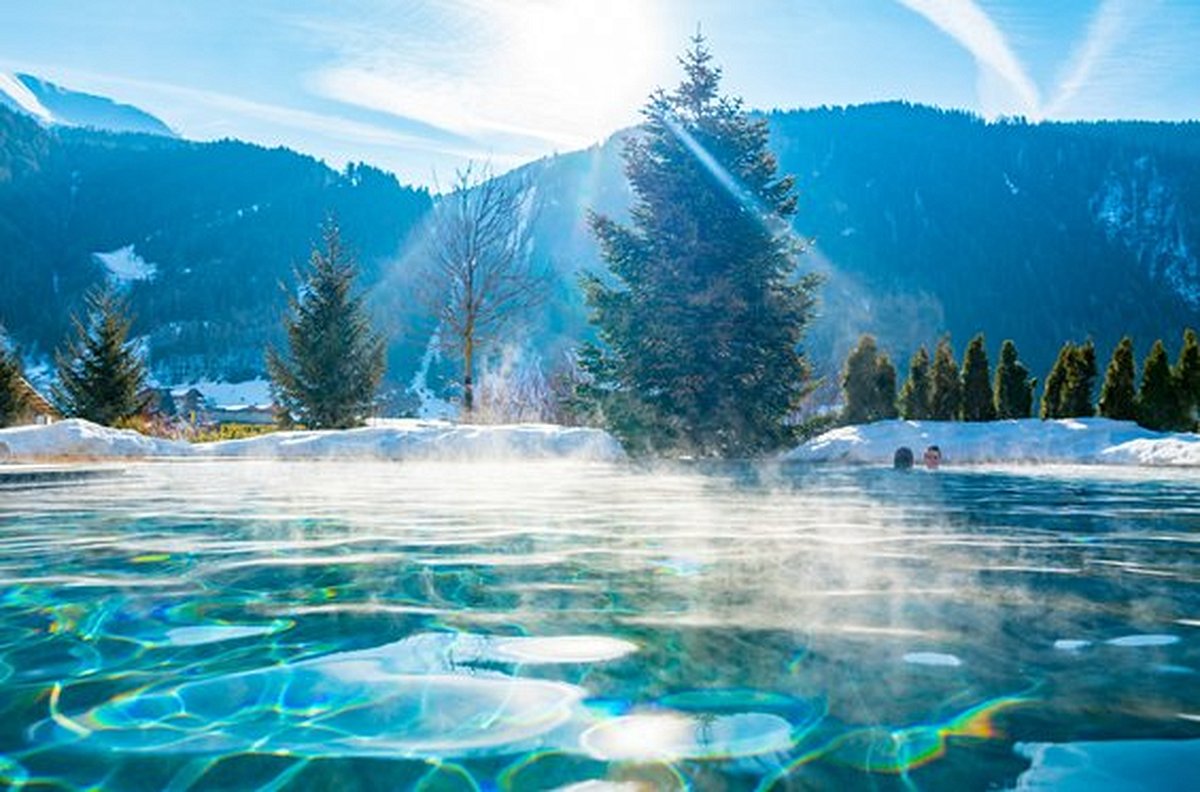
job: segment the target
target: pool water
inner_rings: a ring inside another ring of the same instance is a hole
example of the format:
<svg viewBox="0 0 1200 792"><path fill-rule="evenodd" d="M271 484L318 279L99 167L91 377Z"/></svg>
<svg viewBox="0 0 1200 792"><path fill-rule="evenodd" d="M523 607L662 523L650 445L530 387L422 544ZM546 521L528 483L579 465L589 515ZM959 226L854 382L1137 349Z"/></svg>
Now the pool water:
<svg viewBox="0 0 1200 792"><path fill-rule="evenodd" d="M736 465L406 464L172 462L133 465L117 478L0 487L0 786L76 789L769 789L1184 788L1200 765L1200 482L1193 473L1093 469L926 471Z"/></svg>

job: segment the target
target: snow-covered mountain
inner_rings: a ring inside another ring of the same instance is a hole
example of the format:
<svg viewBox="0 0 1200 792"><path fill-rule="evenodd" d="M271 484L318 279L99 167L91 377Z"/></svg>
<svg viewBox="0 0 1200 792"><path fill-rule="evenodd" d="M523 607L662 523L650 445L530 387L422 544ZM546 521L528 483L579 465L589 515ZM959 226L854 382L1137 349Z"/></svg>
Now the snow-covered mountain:
<svg viewBox="0 0 1200 792"><path fill-rule="evenodd" d="M93 128L106 131L143 133L173 137L177 136L163 121L136 107L115 102L107 98L67 89L27 74L0 73L0 104L32 117L44 124Z"/></svg>
<svg viewBox="0 0 1200 792"><path fill-rule="evenodd" d="M804 344L817 371L835 383L837 368L862 331L873 332L904 373L909 354L949 332L959 349L975 332L986 332L990 351L1010 337L1036 377L1048 372L1063 341L1093 339L1102 357L1128 332L1142 357L1157 337L1173 352L1184 327L1200 325L1200 123L988 123L967 114L894 104L770 113L766 118L781 172L795 174L800 201L795 228L810 244L801 266L826 275L817 318ZM436 362L435 322L414 292L420 255L417 232L432 203L427 192L402 186L392 175L359 164L339 173L304 155L231 141L197 143L160 136L128 135L53 125L54 102L12 77L0 93L24 102L20 113L0 106L0 317L30 357L47 359L70 330L70 317L88 288L105 281L128 292L156 377L164 383L261 378L264 346L280 340L287 293L279 288L305 259L325 211L334 209L362 267L362 281L389 344L389 383L427 406L442 398L453 364ZM588 208L625 219L632 197L620 158L625 132L602 146L547 158L501 178L526 179L536 192L534 253L556 276L537 316L530 318L527 348L549 374L568 348L591 335L578 275L602 267L587 221ZM513 385L500 359L488 362ZM519 390L537 382L521 375Z"/></svg>

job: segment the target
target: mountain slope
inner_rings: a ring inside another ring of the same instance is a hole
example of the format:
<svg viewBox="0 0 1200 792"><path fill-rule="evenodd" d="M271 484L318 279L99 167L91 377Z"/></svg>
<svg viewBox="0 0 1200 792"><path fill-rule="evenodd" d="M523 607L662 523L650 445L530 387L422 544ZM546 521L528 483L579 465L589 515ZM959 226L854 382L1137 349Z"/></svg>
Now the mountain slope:
<svg viewBox="0 0 1200 792"><path fill-rule="evenodd" d="M30 119L0 108L0 318L30 353L46 355L61 341L86 289L109 278L117 265L137 316L135 332L146 336L152 365L159 377L173 382L196 376L235 377L261 373L264 344L279 338L280 318L294 270L306 260L322 219L330 211L338 217L345 238L358 252L366 285L376 282L431 204L427 192L400 186L391 175L362 165L338 173L314 159L283 149L270 150L238 142L194 143L158 136L102 133L94 130L41 127Z"/></svg>
<svg viewBox="0 0 1200 792"><path fill-rule="evenodd" d="M1123 333L1132 332L1142 352L1159 336L1175 344L1184 325L1200 325L1200 124L1060 124L988 123L967 114L894 103L868 106L773 113L766 116L782 172L795 174L800 203L794 226L811 244L802 266L826 273L820 317L810 336L809 350L827 375L833 373L860 332L874 332L903 367L914 348L950 331L960 352L974 332L986 331L993 358L1003 338L1013 338L1036 375L1045 374L1062 340L1094 337L1104 356ZM620 166L619 140L602 147L549 159L525 169L550 211L539 229L539 243L549 259L566 263L567 279L581 268L599 266L596 250L583 225L586 208L622 215L631 200ZM583 309L566 324L583 328Z"/></svg>
<svg viewBox="0 0 1200 792"><path fill-rule="evenodd" d="M67 89L27 74L0 74L0 104L12 110L29 115L43 123L90 128L114 132L130 132L176 137L175 133L161 120L138 108L103 97Z"/></svg>
<svg viewBox="0 0 1200 792"><path fill-rule="evenodd" d="M1035 376L1045 376L1062 341L1093 337L1103 358L1123 333L1133 333L1141 356L1158 336L1174 347L1184 326L1200 326L1200 123L988 124L973 116L899 104L770 113L771 143L783 172L795 174L800 200L795 229L812 243L801 265L826 273L820 316L805 346L822 374L832 375L860 332L874 332L902 370L915 347L950 331L960 352L975 331L986 332L993 361L1003 338L1012 338ZM390 376L394 383L410 381L432 332L427 307L414 297L419 252L412 234L432 204L428 193L400 186L391 175L360 165L339 173L306 156L229 141L199 144L168 138L41 125L27 115L0 109L0 318L30 352L46 354L59 343L84 289L107 278L121 282L130 293L157 374L173 381L261 374L263 345L279 336L279 321L293 268L304 261L325 211L336 210L347 241L357 248L377 316L391 337ZM602 267L586 221L588 209L624 217L633 198L622 172L621 143L628 131L601 146L542 160L501 178L527 180L537 195L535 255L555 270L552 292L531 320L533 345L548 357L591 334L578 282L580 271Z"/></svg>

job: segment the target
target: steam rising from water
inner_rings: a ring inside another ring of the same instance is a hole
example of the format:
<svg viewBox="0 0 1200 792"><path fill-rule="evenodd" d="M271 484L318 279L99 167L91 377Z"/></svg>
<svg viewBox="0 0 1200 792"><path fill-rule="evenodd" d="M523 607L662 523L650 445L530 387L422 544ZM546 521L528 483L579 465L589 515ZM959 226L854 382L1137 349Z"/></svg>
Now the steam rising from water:
<svg viewBox="0 0 1200 792"><path fill-rule="evenodd" d="M439 762L436 782L585 784L605 779L702 785L708 778L843 785L863 782L860 774L902 774L945 783L967 763L973 780L1009 784L1024 766L1018 756L984 745L999 740L1060 741L1087 730L1120 736L1195 734L1200 692L1178 680L1200 669L1195 518L1200 486L1182 479L1092 478L1092 472L1032 476L1010 471L900 475L891 471L684 465L648 469L604 464L384 464L179 462L136 466L125 477L59 489L5 490L0 502L0 753L10 757L0 777L99 784L94 765L62 762L63 750L107 756L120 773L146 772L148 751L172 768L161 784L195 773L216 785L235 759L255 783L329 784L328 757L386 756L389 784L416 785ZM350 764L344 772L369 773L375 765Z"/></svg>

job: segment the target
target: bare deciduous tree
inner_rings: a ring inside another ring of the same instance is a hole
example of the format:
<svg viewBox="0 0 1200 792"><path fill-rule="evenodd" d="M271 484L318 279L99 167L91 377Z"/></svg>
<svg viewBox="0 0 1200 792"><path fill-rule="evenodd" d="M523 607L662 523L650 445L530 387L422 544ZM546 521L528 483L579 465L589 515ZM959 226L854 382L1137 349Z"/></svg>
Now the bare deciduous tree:
<svg viewBox="0 0 1200 792"><path fill-rule="evenodd" d="M474 408L473 376L478 354L512 328L518 318L543 300L548 278L533 267L530 254L533 211L530 192L525 184L511 178L493 178L489 167L469 165L457 172L452 191L440 199L434 210L429 251L430 270L426 296L439 317L443 342L461 355L463 370L463 412L469 416Z"/></svg>

